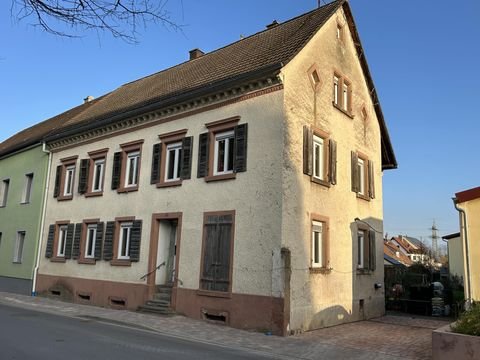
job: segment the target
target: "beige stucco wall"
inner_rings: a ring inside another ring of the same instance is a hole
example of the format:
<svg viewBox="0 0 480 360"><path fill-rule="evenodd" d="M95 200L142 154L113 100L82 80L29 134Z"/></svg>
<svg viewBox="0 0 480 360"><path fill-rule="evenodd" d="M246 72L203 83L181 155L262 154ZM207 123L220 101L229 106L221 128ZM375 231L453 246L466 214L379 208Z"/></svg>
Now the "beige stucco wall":
<svg viewBox="0 0 480 360"><path fill-rule="evenodd" d="M374 283L383 283L382 208L382 183L380 137L379 126L355 49L346 25L345 43L336 40L337 20L345 25L342 8L321 29L297 56L281 71L284 81L286 122L284 135L283 204L282 245L291 250L292 265L290 331L301 331L358 319L378 316L384 313L384 291L374 289ZM337 141L337 184L328 188L311 182L309 176L303 174L302 163L302 152L303 140L302 127L306 124L313 125L329 133L332 138ZM329 274L311 274L309 270L311 245L311 227L310 216L313 212L329 218L330 258L332 270ZM368 275L357 275L355 259L357 255L355 217L366 221L379 231L376 238L376 272ZM359 151L367 155L375 163L375 199L370 201L357 198L355 193L351 191L351 151ZM332 105L334 70L342 73L353 83L353 120ZM316 65L321 79L321 86L315 93L306 72L312 65ZM362 105L366 108L368 119L365 126L361 118ZM364 314L359 312L359 302L364 299Z"/></svg>
<svg viewBox="0 0 480 360"><path fill-rule="evenodd" d="M450 275L459 277L464 278L464 266L463 247L463 243L461 237L459 237L448 239L448 259L449 271Z"/></svg>
<svg viewBox="0 0 480 360"><path fill-rule="evenodd" d="M143 221L140 261L129 267L112 266L107 261L97 261L96 266L79 264L74 260L68 260L64 263L54 263L44 257L46 240L43 244L40 268L40 274L56 275L135 283L145 283L139 278L147 272L152 213L183 212L178 278L182 281L178 286L193 289L198 289L202 239L203 213L209 211L236 210L233 270L233 293L280 296L279 288L272 292L272 265L279 253L281 233L282 189L282 158L283 90L275 92L183 118L83 145L53 154L51 180L49 185L47 214L43 236L47 238L49 225L59 220L69 220L76 223L88 218L98 218L102 221L108 221L120 216L135 216ZM235 180L209 182L197 177L198 144L199 134L208 131L203 124L239 115L242 123L248 123L248 163L246 172L238 173ZM157 135L188 128L187 136L194 136L192 178L184 181L180 187L157 188L150 183L153 144L160 142ZM110 189L114 151L120 151L120 144L140 139L144 139L141 161L140 188L137 192L119 194ZM85 198L77 193L79 163L81 158L88 158L88 152L109 147L106 164L105 189L102 197ZM60 164L60 158L78 155L74 197L72 201L57 201L53 196L56 166Z"/></svg>
<svg viewBox="0 0 480 360"><path fill-rule="evenodd" d="M466 227L468 234L468 245L470 274L471 298L475 301L480 301L480 224L480 220L478 216L480 213L480 198L479 198L459 204L459 206L466 211L467 222ZM466 261L464 261L464 271L467 275L466 266ZM462 239L464 239L465 235L462 227ZM465 247L465 243L464 246L464 254L466 254Z"/></svg>

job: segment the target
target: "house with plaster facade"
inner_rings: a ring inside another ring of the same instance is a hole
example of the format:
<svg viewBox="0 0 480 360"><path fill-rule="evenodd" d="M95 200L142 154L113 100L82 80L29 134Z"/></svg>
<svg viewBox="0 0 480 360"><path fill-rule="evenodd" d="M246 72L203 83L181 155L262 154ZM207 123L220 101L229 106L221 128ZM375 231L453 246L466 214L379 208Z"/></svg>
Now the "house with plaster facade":
<svg viewBox="0 0 480 360"><path fill-rule="evenodd" d="M94 100L84 111L68 115L61 127L46 137L51 165L47 183L46 208L36 290L42 294L81 303L124 309L165 308L190 317L222 322L237 328L270 330L283 335L382 315L384 311L382 171L397 167L387 128L348 2L339 0L287 21L268 25L267 29L209 53L194 49L186 62L122 86Z"/></svg>

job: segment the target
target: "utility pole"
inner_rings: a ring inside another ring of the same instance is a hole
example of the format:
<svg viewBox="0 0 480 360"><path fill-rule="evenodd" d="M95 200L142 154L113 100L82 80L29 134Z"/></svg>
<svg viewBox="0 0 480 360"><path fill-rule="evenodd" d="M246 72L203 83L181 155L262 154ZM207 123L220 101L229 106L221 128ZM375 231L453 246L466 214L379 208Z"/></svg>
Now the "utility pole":
<svg viewBox="0 0 480 360"><path fill-rule="evenodd" d="M438 230L437 226L436 228L435 220L433 220L433 223L431 228L430 229L432 232L431 238L432 240L432 251L434 259L437 260L438 258L438 241L439 237L437 232Z"/></svg>

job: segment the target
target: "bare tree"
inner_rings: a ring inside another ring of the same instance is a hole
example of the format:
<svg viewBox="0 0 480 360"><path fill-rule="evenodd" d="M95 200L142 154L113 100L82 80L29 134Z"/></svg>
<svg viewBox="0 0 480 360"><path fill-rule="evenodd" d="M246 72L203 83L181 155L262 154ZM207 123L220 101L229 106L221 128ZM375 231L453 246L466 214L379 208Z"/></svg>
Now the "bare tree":
<svg viewBox="0 0 480 360"><path fill-rule="evenodd" d="M79 37L78 30L89 30L110 32L114 37L120 38L128 42L137 42L139 26L145 28L148 23L162 24L177 31L181 27L171 20L168 12L165 7L169 0L12 0L11 14L18 19L31 21L34 26L38 26L47 32L56 35L68 37Z"/></svg>

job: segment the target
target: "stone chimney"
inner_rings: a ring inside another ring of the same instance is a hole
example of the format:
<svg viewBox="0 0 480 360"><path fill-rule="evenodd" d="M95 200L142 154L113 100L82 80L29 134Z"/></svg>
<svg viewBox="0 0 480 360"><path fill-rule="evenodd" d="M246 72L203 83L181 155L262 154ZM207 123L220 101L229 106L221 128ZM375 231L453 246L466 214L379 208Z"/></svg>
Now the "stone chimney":
<svg viewBox="0 0 480 360"><path fill-rule="evenodd" d="M94 97L90 95L83 99L84 101L84 103L86 103L90 102L94 100Z"/></svg>
<svg viewBox="0 0 480 360"><path fill-rule="evenodd" d="M267 29L270 29L278 25L278 22L275 20L273 20L273 22L267 25L266 26Z"/></svg>
<svg viewBox="0 0 480 360"><path fill-rule="evenodd" d="M189 51L190 56L190 60L193 60L198 58L204 55L205 53L201 50L197 48L194 49Z"/></svg>

